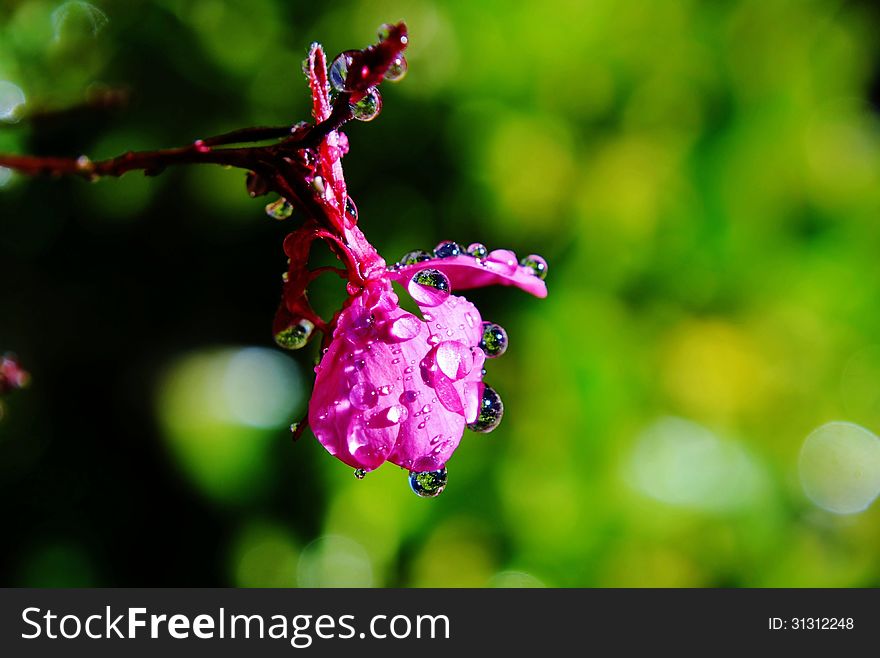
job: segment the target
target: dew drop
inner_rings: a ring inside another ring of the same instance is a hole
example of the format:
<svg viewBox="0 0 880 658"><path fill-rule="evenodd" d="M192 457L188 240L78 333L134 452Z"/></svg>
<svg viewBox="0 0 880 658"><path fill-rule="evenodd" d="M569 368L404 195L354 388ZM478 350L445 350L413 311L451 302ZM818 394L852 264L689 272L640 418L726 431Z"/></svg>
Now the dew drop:
<svg viewBox="0 0 880 658"><path fill-rule="evenodd" d="M508 337L505 330L499 325L491 322L483 322L483 331L479 346L488 357L493 358L500 356L505 353L508 345Z"/></svg>
<svg viewBox="0 0 880 658"><path fill-rule="evenodd" d="M266 205L265 210L266 214L271 218L277 220L282 221L289 218L293 214L294 208L286 199L282 198Z"/></svg>
<svg viewBox="0 0 880 658"><path fill-rule="evenodd" d="M357 221L358 215L357 208L353 201L350 197L347 197L345 204L345 211L353 221Z"/></svg>
<svg viewBox="0 0 880 658"><path fill-rule="evenodd" d="M349 69L353 60L353 54L358 51L351 50L339 54L333 61L330 66L328 73L329 82L332 88L337 91L345 91L345 83Z"/></svg>
<svg viewBox="0 0 880 658"><path fill-rule="evenodd" d="M378 395L376 389L368 384L363 383L359 383L353 386L349 394L349 400L354 407L361 410L371 409L378 403Z"/></svg>
<svg viewBox="0 0 880 658"><path fill-rule="evenodd" d="M313 332L314 328L314 324L310 321L304 318L273 335L276 344L285 349L292 350L300 349L305 346Z"/></svg>
<svg viewBox="0 0 880 658"><path fill-rule="evenodd" d="M383 385L377 388L377 392L381 395L389 395L393 387L392 385Z"/></svg>
<svg viewBox="0 0 880 658"><path fill-rule="evenodd" d="M399 398L399 401L404 404L410 404L414 403L417 399L419 395L417 391L407 390L402 393Z"/></svg>
<svg viewBox="0 0 880 658"><path fill-rule="evenodd" d="M532 254L520 260L520 265L529 269L533 275L543 280L547 277L548 265L544 258L536 254Z"/></svg>
<svg viewBox="0 0 880 658"><path fill-rule="evenodd" d="M447 276L438 270L434 269L425 269L418 272L413 276L408 285L408 290L411 296L417 304L431 307L438 306L449 298L451 287L450 282Z"/></svg>
<svg viewBox="0 0 880 658"><path fill-rule="evenodd" d="M384 41L388 39L393 29L394 29L394 25L388 23L384 23L378 28L377 35L380 41Z"/></svg>
<svg viewBox="0 0 880 658"><path fill-rule="evenodd" d="M358 480L362 480L365 478L366 472L363 468L359 468L354 471L354 475Z"/></svg>
<svg viewBox="0 0 880 658"><path fill-rule="evenodd" d="M414 250L403 255L398 262L398 265L403 266L411 265L431 259L431 255L427 252L423 250Z"/></svg>
<svg viewBox="0 0 880 658"><path fill-rule="evenodd" d="M480 243L471 243L467 248L467 253L473 257L478 259L482 259L486 257L488 253L488 249L484 244Z"/></svg>
<svg viewBox="0 0 880 658"><path fill-rule="evenodd" d="M401 341L409 340L417 336L421 330L422 324L416 316L407 313L397 318L391 322L388 328L388 333L394 340Z"/></svg>
<svg viewBox="0 0 880 658"><path fill-rule="evenodd" d="M440 243L434 248L433 253L436 258L446 258L458 256L465 252L464 247L453 241L445 241Z"/></svg>
<svg viewBox="0 0 880 658"><path fill-rule="evenodd" d="M494 264L495 267L507 274L511 274L515 273L518 263L515 255L513 251L502 249L497 249L489 253L486 258L486 262Z"/></svg>
<svg viewBox="0 0 880 658"><path fill-rule="evenodd" d="M382 106L382 100L379 92L374 86L365 92L363 97L358 101L350 105L352 112L352 117L357 120L366 122L374 119L380 113Z"/></svg>
<svg viewBox="0 0 880 658"><path fill-rule="evenodd" d="M493 431L499 424L503 416L504 408L502 400L496 391L488 385L484 385L482 397L480 401L477 419L472 423L468 424L468 428L473 431L483 433L487 433Z"/></svg>
<svg viewBox="0 0 880 658"><path fill-rule="evenodd" d="M437 470L420 472L411 471L409 475L409 483L412 491L421 497L435 497L441 494L444 490L446 486L448 477L446 467Z"/></svg>
<svg viewBox="0 0 880 658"><path fill-rule="evenodd" d="M408 69L408 65L404 56L400 55L394 59L389 67L386 71L384 77L387 80L393 82L398 82L404 78Z"/></svg>

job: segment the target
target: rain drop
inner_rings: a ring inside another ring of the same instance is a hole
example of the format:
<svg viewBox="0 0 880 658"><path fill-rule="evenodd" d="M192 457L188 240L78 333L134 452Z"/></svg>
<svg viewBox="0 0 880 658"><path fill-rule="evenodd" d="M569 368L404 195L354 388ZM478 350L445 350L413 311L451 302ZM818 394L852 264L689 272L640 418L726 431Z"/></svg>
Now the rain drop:
<svg viewBox="0 0 880 658"><path fill-rule="evenodd" d="M359 468L354 471L354 475L358 480L362 480L365 478L366 472L363 468Z"/></svg>
<svg viewBox="0 0 880 658"><path fill-rule="evenodd" d="M548 269L548 264L544 258L535 254L533 254L523 258L520 262L520 265L529 269L533 275L537 277L543 281L546 277Z"/></svg>
<svg viewBox="0 0 880 658"><path fill-rule="evenodd" d="M373 87L364 92L364 96L360 100L355 103L350 104L353 118L360 121L371 121L380 113L382 105L381 95L377 89Z"/></svg>
<svg viewBox="0 0 880 658"><path fill-rule="evenodd" d="M447 482L447 471L445 467L438 470L432 471L419 472L411 471L409 475L409 483L412 491L421 497L435 497L441 494L445 489Z"/></svg>
<svg viewBox="0 0 880 658"><path fill-rule="evenodd" d="M431 307L440 305L448 299L451 288L450 282L447 276L438 270L434 269L424 269L415 274L409 282L408 291L417 304Z"/></svg>
<svg viewBox="0 0 880 658"><path fill-rule="evenodd" d="M369 384L359 383L353 386L349 394L349 400L355 408L363 410L370 409L377 405L378 398L377 391Z"/></svg>
<svg viewBox="0 0 880 658"><path fill-rule="evenodd" d="M488 385L484 385L483 395L480 402L478 415L476 420L472 423L468 424L468 428L473 431L483 433L487 433L493 431L499 424L503 416L504 409L502 400L496 391Z"/></svg>
<svg viewBox="0 0 880 658"><path fill-rule="evenodd" d="M358 217L358 212L356 206L350 197L346 197L345 210L346 212L352 220L356 221Z"/></svg>
<svg viewBox="0 0 880 658"><path fill-rule="evenodd" d="M403 79L407 72L408 67L406 59L401 55L394 59L384 74L385 79L392 82L397 82Z"/></svg>
<svg viewBox="0 0 880 658"><path fill-rule="evenodd" d="M386 41L390 36L391 32L394 28L394 25L388 23L384 23L378 28L377 35L380 41Z"/></svg>
<svg viewBox="0 0 880 658"><path fill-rule="evenodd" d="M453 241L443 241L434 248L433 253L436 258L446 258L458 256L465 252L464 247Z"/></svg>
<svg viewBox="0 0 880 658"><path fill-rule="evenodd" d="M294 208L286 199L281 198L265 206L265 213L271 218L281 221L289 218L293 214Z"/></svg>
<svg viewBox="0 0 880 658"><path fill-rule="evenodd" d="M505 330L499 325L491 322L483 322L483 331L479 346L488 357L493 358L498 357L505 353L508 345L508 337Z"/></svg>
<svg viewBox="0 0 880 658"><path fill-rule="evenodd" d="M426 261L431 259L431 255L427 252L423 250L416 250L406 253L397 263L402 266L412 265L421 262Z"/></svg>
<svg viewBox="0 0 880 658"><path fill-rule="evenodd" d="M293 350L299 349L305 346L313 332L314 328L314 323L304 318L274 335L274 339L277 344L284 349Z"/></svg>
<svg viewBox="0 0 880 658"><path fill-rule="evenodd" d="M467 253L473 257L478 259L482 259L486 257L488 253L488 248L484 244L480 243L471 243L467 249Z"/></svg>
<svg viewBox="0 0 880 658"><path fill-rule="evenodd" d="M329 82L332 88L337 91L344 91L346 78L347 78L349 69L353 60L353 55L359 51L351 50L339 54L333 61L330 66L328 73Z"/></svg>

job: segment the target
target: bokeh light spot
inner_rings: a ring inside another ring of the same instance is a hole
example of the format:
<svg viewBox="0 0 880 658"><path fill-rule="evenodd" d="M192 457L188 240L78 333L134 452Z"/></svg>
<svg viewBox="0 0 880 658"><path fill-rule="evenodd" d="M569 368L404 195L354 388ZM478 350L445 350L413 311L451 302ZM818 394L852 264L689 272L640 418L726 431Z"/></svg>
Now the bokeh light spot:
<svg viewBox="0 0 880 658"><path fill-rule="evenodd" d="M739 444L721 439L708 429L692 421L673 417L660 419L642 431L638 438L627 467L627 476L632 486L644 494L667 504L708 511L723 511L742 507L757 500L763 484L763 477L757 465Z"/></svg>
<svg viewBox="0 0 880 658"><path fill-rule="evenodd" d="M361 588L373 586L373 571L370 559L362 545L346 537L338 535L325 535L315 540L304 548L298 564L297 578L300 587L354 587Z"/></svg>
<svg viewBox="0 0 880 658"><path fill-rule="evenodd" d="M11 123L16 123L19 119L20 108L25 104L26 100L25 94L21 88L10 81L4 80L0 80L0 121Z"/></svg>
<svg viewBox="0 0 880 658"><path fill-rule="evenodd" d="M489 587L496 588L513 588L517 589L528 588L545 588L546 586L543 582L534 576L528 573L520 571L503 571L495 574L489 582Z"/></svg>
<svg viewBox="0 0 880 658"><path fill-rule="evenodd" d="M240 500L256 495L269 479L272 470L268 451L280 428L287 426L303 399L299 372L294 361L282 353L262 348L226 348L190 353L173 363L160 383L158 394L158 415L167 442L180 467L206 494L226 500Z"/></svg>
<svg viewBox="0 0 880 658"><path fill-rule="evenodd" d="M798 464L801 482L808 498L816 505L828 511L839 514L854 514L865 510L880 493L880 439L868 430L854 423L835 421L824 424L808 435L802 447Z"/></svg>
<svg viewBox="0 0 880 658"><path fill-rule="evenodd" d="M236 538L232 549L231 564L233 583L235 587L291 587L295 585L299 553L296 542L287 529L280 525L263 521L249 522L240 532Z"/></svg>

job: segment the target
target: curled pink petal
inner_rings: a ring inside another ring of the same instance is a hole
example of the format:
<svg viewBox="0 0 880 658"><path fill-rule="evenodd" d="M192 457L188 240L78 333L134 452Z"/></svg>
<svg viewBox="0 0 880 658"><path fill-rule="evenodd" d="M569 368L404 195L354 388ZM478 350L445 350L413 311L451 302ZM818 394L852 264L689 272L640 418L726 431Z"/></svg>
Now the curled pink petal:
<svg viewBox="0 0 880 658"><path fill-rule="evenodd" d="M491 252L482 260L469 255L461 255L444 258L433 258L393 269L389 275L401 285L408 285L417 273L427 269L436 270L443 273L449 279L452 290L462 290L493 285L515 286L541 299L547 296L546 283L529 268L519 264L514 253L508 250L496 250Z"/></svg>

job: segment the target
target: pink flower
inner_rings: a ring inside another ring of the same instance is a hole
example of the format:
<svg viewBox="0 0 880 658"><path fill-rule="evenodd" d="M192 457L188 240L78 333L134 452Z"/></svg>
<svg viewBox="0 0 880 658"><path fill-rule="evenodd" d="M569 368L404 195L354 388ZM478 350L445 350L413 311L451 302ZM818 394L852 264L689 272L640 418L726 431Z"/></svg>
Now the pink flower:
<svg viewBox="0 0 880 658"><path fill-rule="evenodd" d="M349 143L339 130L329 132L306 161L311 168L305 173L326 221L308 220L285 240L285 250L290 260L281 307L275 319L276 342L287 348L303 347L317 327L325 336L307 420L319 442L335 457L355 469L359 478L388 461L410 471L410 484L416 493L427 496L439 495L446 483L445 466L460 443L465 427L478 432L491 432L501 420L504 408L499 395L483 381L485 359L503 354L508 338L502 327L485 321L473 303L453 292L496 284L518 287L538 297L546 297L546 262L536 255L520 260L509 250L490 251L476 243L466 249L454 242L443 242L431 253L414 251L389 268L357 226L357 212L347 192L340 163ZM320 123L332 118L331 83L335 94L347 94L356 119L355 105L378 100L377 82L391 70L396 77L406 65L401 53L408 42L404 25L387 26L382 42L363 51L349 51L334 59L329 80L322 48L313 45L307 63L315 119ZM311 271L307 267L310 245L316 239L324 239L346 267L336 272L347 279L348 300L332 320L326 322L311 309L305 293L310 282L328 268ZM404 287L420 309L421 317L401 309L392 281Z"/></svg>
<svg viewBox="0 0 880 658"><path fill-rule="evenodd" d="M547 296L544 281L530 268L517 263L511 252L504 251L480 260L466 254L443 258L432 258L380 272L353 296L339 317L329 347L316 368L317 376L308 419L316 437L332 455L354 468L369 471L388 461L415 472L442 470L460 442L465 425L481 433L493 430L504 412L498 393L483 383L483 366L487 353L498 356L506 346L506 335L498 325L484 323L478 309L464 297L451 294L453 290L499 283L518 286L540 297ZM390 281L403 284L422 312L421 318L402 310ZM491 345L484 343L486 333Z"/></svg>

